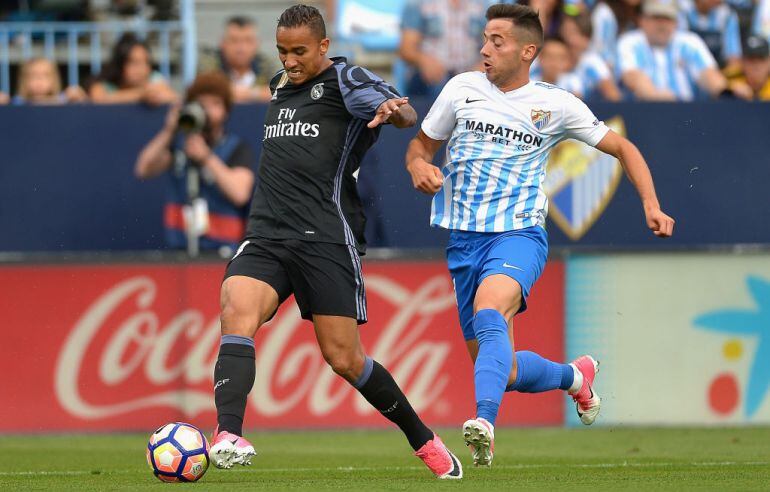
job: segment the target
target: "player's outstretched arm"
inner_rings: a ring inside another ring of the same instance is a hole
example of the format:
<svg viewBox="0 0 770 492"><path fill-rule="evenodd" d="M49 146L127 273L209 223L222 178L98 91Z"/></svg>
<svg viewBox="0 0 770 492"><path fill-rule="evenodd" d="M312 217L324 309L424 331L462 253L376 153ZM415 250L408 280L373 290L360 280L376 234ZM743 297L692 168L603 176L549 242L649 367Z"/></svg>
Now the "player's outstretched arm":
<svg viewBox="0 0 770 492"><path fill-rule="evenodd" d="M610 130L595 147L601 151L614 156L618 158L626 174L636 189L641 199L647 224L656 236L663 238L672 236L675 221L661 210L656 194L652 177L648 167L641 153L635 145L625 138Z"/></svg>
<svg viewBox="0 0 770 492"><path fill-rule="evenodd" d="M443 143L443 141L431 139L421 129L408 146L406 157L406 167L411 176L415 189L427 194L435 194L440 190L443 184L443 175L440 169L431 163L434 156Z"/></svg>
<svg viewBox="0 0 770 492"><path fill-rule="evenodd" d="M384 123L388 122L398 128L405 128L414 126L417 121L417 115L415 110L408 102L408 97L389 99L382 103L378 108L374 118L367 125L368 128L374 128Z"/></svg>

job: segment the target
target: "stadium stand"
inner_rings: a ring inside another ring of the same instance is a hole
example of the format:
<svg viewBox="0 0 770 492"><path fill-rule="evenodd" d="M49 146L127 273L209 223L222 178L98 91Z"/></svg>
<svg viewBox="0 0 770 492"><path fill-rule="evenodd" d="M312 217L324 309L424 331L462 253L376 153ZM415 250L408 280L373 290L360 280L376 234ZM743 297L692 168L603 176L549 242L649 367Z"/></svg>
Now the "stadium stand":
<svg viewBox="0 0 770 492"><path fill-rule="evenodd" d="M174 20L151 20L149 11L139 10L136 15L118 20L42 21L15 20L12 15L0 23L0 92L10 93L12 69L24 61L36 56L42 56L66 67L66 85L79 85L84 75L95 75L99 73L110 46L125 32L133 32L151 41L155 49L160 73L167 78L172 77L172 66L181 67L181 81L191 81L196 71L197 47L193 0L181 0L178 6L179 18Z"/></svg>

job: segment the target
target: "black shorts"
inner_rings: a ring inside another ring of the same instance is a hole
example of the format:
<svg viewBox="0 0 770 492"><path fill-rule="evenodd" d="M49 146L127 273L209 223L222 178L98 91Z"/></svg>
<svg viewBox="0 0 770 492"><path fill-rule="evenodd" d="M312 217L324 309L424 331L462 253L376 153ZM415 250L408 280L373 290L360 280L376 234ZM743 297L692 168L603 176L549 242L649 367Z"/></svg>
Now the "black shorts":
<svg viewBox="0 0 770 492"><path fill-rule="evenodd" d="M303 318L312 321L312 315L330 315L354 318L360 325L367 321L365 291L360 258L354 246L330 243L305 241L292 239L276 240L261 238L246 238L227 266L224 279L238 274L266 282L278 293L279 303L283 303L293 293Z"/></svg>

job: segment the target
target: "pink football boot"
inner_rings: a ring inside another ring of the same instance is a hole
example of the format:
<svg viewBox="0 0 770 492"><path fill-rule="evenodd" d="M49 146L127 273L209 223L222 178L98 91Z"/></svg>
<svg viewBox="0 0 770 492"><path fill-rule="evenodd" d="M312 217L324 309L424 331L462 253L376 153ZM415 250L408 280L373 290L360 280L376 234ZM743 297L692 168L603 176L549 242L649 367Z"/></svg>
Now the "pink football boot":
<svg viewBox="0 0 770 492"><path fill-rule="evenodd" d="M599 364L594 358L589 355L584 355L572 361L571 366L582 374L583 380L582 386L576 391L570 394L576 403L577 413L582 423L586 425L591 425L595 420L600 410L601 402L600 398L593 389L593 385L595 377L598 372Z"/></svg>
<svg viewBox="0 0 770 492"><path fill-rule="evenodd" d="M420 449L415 452L415 456L421 459L437 478L442 479L461 479L463 475L462 467L459 461L444 444L440 438L434 434L434 438L423 445Z"/></svg>
<svg viewBox="0 0 770 492"><path fill-rule="evenodd" d="M231 468L234 464L251 465L251 457L256 455L256 451L249 441L242 437L225 431L219 432L218 425L215 430L209 454L210 459L216 467L226 469Z"/></svg>

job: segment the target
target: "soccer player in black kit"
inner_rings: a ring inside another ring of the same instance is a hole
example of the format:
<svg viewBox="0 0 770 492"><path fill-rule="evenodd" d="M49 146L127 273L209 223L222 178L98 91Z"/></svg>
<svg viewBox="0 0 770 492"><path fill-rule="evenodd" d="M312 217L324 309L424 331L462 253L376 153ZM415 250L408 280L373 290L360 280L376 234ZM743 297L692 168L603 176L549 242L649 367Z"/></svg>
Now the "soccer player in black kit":
<svg viewBox="0 0 770 492"><path fill-rule="evenodd" d="M222 338L214 375L218 424L209 456L217 467L228 468L235 464L249 464L255 450L241 434L247 398L255 380L255 352L253 336L262 324L270 320L282 302L293 293L304 319L312 320L322 355L335 372L355 387L366 400L403 431L416 454L438 478L462 478L460 462L418 416L386 368L365 355L357 326L367 321L365 292L359 254L364 254L364 215L353 175L369 147L377 140L380 125L388 122L399 128L414 126L417 116L412 106L384 81L363 68L347 64L345 58L329 58L324 21L316 8L297 4L285 10L278 20L276 35L279 56L284 68L271 81L272 100L267 111L258 185L254 195L245 239L227 268L221 291L221 318Z"/></svg>

